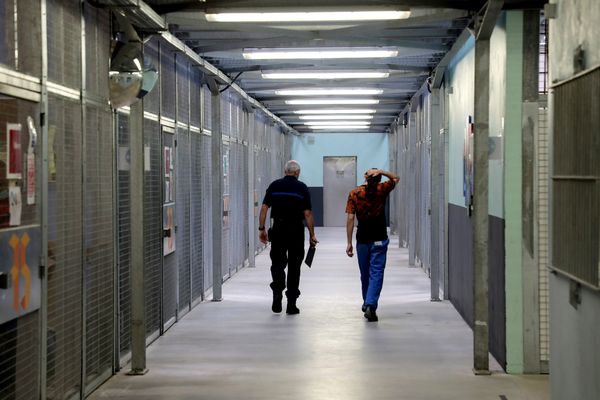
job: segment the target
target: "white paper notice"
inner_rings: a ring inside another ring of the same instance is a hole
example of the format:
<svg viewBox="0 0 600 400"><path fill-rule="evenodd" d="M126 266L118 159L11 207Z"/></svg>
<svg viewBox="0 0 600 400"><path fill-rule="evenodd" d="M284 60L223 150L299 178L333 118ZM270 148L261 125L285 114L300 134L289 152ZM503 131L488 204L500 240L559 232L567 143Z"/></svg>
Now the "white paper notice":
<svg viewBox="0 0 600 400"><path fill-rule="evenodd" d="M20 187L16 186L11 186L9 189L9 203L10 219L9 226L17 226L21 224L21 215L22 207L21 192Z"/></svg>
<svg viewBox="0 0 600 400"><path fill-rule="evenodd" d="M36 179L35 157L34 152L27 153L27 204L31 205L35 204L36 184L35 177Z"/></svg>
<svg viewBox="0 0 600 400"><path fill-rule="evenodd" d="M144 151L145 167L145 171L151 171L151 160L150 156L151 156L150 150L151 150L149 146L145 146Z"/></svg>

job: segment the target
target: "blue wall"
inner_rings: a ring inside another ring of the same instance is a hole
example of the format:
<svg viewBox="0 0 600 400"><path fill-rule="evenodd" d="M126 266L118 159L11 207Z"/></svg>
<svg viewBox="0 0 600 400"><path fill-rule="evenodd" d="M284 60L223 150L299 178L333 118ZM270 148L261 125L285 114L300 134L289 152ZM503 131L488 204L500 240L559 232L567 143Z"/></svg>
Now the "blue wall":
<svg viewBox="0 0 600 400"><path fill-rule="evenodd" d="M357 185L363 183L363 172L372 167L389 170L389 148L388 135L384 133L320 133L318 134L306 134L293 137L291 152L291 156L301 164L301 174L300 179L310 187L323 187L323 156L357 156ZM310 144L313 138L315 143Z"/></svg>

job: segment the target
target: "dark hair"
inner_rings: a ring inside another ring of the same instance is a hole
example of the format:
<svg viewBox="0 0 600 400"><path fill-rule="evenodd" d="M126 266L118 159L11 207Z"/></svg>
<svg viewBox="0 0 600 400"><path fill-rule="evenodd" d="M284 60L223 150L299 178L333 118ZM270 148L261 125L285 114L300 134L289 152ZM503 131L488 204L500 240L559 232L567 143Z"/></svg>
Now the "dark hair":
<svg viewBox="0 0 600 400"><path fill-rule="evenodd" d="M367 179L367 183L366 192L367 198L373 198L375 195L377 191L377 187L378 185L381 181L381 176L380 174L376 176L369 176Z"/></svg>

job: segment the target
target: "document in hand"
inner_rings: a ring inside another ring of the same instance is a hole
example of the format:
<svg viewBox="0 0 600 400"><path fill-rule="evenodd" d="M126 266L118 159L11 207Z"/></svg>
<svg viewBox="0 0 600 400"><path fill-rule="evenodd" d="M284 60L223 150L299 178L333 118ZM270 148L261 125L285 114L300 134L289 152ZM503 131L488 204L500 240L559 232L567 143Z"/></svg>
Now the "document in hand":
<svg viewBox="0 0 600 400"><path fill-rule="evenodd" d="M307 252L306 257L304 263L310 268L315 254L316 248L315 246L310 246L308 251Z"/></svg>

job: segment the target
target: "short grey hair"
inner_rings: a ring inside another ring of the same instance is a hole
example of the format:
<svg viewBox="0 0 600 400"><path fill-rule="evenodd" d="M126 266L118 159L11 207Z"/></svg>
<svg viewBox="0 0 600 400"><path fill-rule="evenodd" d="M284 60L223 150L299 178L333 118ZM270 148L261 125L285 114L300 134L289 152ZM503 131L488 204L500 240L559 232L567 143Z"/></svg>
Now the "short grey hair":
<svg viewBox="0 0 600 400"><path fill-rule="evenodd" d="M300 171L301 168L299 163L295 160L288 160L285 165L284 170L286 174L292 174Z"/></svg>

